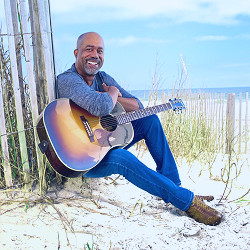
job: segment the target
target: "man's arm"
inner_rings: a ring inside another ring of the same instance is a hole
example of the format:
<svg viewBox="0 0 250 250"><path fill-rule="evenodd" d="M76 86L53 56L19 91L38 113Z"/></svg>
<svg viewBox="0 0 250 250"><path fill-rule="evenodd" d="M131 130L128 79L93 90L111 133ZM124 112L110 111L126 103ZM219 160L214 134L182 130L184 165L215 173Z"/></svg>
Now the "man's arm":
<svg viewBox="0 0 250 250"><path fill-rule="evenodd" d="M134 111L134 110L138 110L139 108L139 104L137 100L133 98L130 98L118 97L117 101L122 105L127 112Z"/></svg>
<svg viewBox="0 0 250 250"><path fill-rule="evenodd" d="M139 109L139 104L137 100L133 98L126 98L122 97L122 96L119 90L114 86L107 86L104 82L102 85L105 92L107 92L111 97L113 101L113 103L114 107L117 101L123 106L123 107L127 112L137 110Z"/></svg>
<svg viewBox="0 0 250 250"><path fill-rule="evenodd" d="M119 93L119 90L115 91L111 94L107 93L99 93L93 89L88 86L81 77L77 73L73 72L68 72L59 75L57 79L58 86L59 98L68 98L87 111L91 114L95 116L102 116L107 115L111 113L113 109L113 101L112 97L115 92Z"/></svg>

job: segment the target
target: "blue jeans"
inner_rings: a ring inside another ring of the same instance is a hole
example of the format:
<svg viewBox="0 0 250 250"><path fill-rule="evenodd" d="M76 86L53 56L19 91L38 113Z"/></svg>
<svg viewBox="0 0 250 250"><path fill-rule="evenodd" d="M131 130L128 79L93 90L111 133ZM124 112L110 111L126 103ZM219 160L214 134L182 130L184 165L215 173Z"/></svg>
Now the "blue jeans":
<svg viewBox="0 0 250 250"><path fill-rule="evenodd" d="M132 142L124 149L114 149L110 150L99 164L85 174L85 177L94 178L105 177L114 174L119 174L125 177L129 181L135 185L151 194L162 198L166 203L170 203L181 210L186 211L190 206L193 200L194 195L190 190L180 187L181 183L178 172L175 160L170 149L161 124L159 119L155 114L132 122L134 130L134 137ZM156 171L149 168L135 157L132 153L126 150L127 149L142 139L145 139L146 144L151 155L156 163Z"/></svg>

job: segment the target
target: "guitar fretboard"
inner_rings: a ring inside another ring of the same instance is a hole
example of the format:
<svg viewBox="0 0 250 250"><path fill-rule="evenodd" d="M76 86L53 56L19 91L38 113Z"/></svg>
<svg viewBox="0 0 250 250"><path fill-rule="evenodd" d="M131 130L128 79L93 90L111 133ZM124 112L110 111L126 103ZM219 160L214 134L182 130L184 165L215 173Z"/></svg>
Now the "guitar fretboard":
<svg viewBox="0 0 250 250"><path fill-rule="evenodd" d="M118 124L124 124L141 118L145 117L161 112L171 109L172 109L172 107L170 103L164 103L166 104L162 104L151 107L146 108L134 111L129 112L115 116Z"/></svg>

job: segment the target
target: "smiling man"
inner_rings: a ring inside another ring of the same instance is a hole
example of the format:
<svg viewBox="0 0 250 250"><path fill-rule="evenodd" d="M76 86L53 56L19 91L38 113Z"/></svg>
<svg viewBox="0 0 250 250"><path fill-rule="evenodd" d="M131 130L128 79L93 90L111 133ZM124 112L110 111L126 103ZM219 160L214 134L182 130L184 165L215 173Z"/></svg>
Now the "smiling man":
<svg viewBox="0 0 250 250"><path fill-rule="evenodd" d="M92 83L95 76L98 72L101 67L102 67L104 60L104 44L103 40L100 36L89 33L85 34L82 34L78 39L77 43L77 47L74 51L74 53L76 60L75 66L77 70L77 71L83 78L88 79L87 83L90 87Z"/></svg>
<svg viewBox="0 0 250 250"><path fill-rule="evenodd" d="M114 174L120 174L136 186L152 194L161 198L167 203L171 203L182 211L186 211L187 215L202 223L210 225L216 225L220 223L222 218L221 213L203 203L203 199L210 200L214 197L196 196L188 189L181 187L181 183L178 172L177 166L167 141L160 121L156 115L152 115L147 117L133 121L134 139L124 148L117 148L110 150L100 162L85 174L86 177L93 178L105 177ZM100 70L104 61L104 43L102 37L98 34L94 32L83 33L78 39L77 47L74 51L76 61L70 69L58 76L58 93L60 98L68 98L90 113L95 116L104 116L110 114L118 101L127 112L144 108L139 99L125 91L111 76ZM152 170L140 161L131 153L127 149L142 139L146 142L148 149L154 160L157 166L156 171Z"/></svg>

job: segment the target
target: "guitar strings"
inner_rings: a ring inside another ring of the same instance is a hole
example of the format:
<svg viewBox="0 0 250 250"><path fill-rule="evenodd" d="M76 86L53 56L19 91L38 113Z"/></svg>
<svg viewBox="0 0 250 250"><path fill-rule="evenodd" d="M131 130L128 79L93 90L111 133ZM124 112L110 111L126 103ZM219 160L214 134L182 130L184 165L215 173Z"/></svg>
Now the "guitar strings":
<svg viewBox="0 0 250 250"><path fill-rule="evenodd" d="M95 121L88 121L89 125L95 126L93 125L102 121L106 124L104 125L109 125L111 126L115 124L115 125L119 124L117 119L116 118L117 117L121 117L124 115L123 114L121 114L115 116L101 117L96 117ZM145 108L143 112L138 112L134 113L133 111L124 114L125 115L129 117L128 121L123 123L127 123L132 121L138 119L148 116L152 115L155 112L151 113L152 107L148 107L150 108ZM166 109L165 105L168 104L167 102L166 104L162 104L157 106L157 107L160 106L164 109L157 110L157 112L160 112L168 110L169 108ZM138 116L141 114L142 114L142 117ZM116 120L114 123L114 117ZM149 111L149 112L146 111L150 110ZM155 108L154 106L153 108Z"/></svg>

